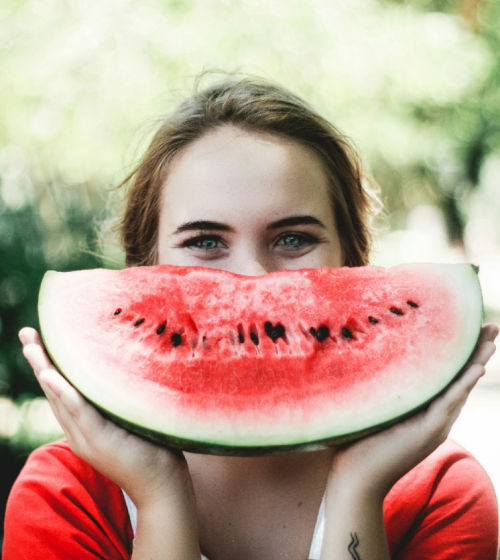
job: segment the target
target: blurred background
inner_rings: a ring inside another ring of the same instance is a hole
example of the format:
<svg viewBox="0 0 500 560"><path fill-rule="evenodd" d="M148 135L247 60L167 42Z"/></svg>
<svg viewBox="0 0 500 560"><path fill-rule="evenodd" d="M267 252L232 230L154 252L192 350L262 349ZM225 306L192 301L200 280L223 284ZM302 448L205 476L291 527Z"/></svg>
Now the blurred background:
<svg viewBox="0 0 500 560"><path fill-rule="evenodd" d="M16 333L24 325L37 326L37 296L41 278L47 269L68 270L91 267L121 267L122 254L112 239L99 243L96 234L101 224L119 210L120 194L113 189L131 168L154 129L155 121L191 92L195 76L204 71L237 71L272 78L298 93L329 117L355 143L367 169L381 186L386 207L372 261L385 267L405 261L472 262L479 265L487 320L500 322L500 3L495 0L350 0L344 3L327 0L129 0L1 0L0 9L0 463L3 475L0 487L0 516L12 482L32 448L60 436L60 431L21 353ZM495 430L500 424L500 357L496 355L453 430L453 437L476 454L500 492L500 453Z"/></svg>

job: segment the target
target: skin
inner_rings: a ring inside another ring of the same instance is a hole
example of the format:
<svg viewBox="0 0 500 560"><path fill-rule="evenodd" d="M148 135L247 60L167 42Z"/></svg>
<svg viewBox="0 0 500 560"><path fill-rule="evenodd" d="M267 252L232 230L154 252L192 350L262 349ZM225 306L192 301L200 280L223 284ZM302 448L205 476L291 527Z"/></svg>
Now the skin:
<svg viewBox="0 0 500 560"><path fill-rule="evenodd" d="M295 560L307 558L319 504L326 487L326 529L321 559L355 559L348 547L355 532L360 542L355 551L361 559L388 560L389 556L383 523L382 506L384 497L397 480L443 443L495 348L496 326L484 325L475 353L459 378L425 410L399 424L342 448L276 457L242 458L175 454L132 435L104 419L58 373L48 359L36 331L26 328L19 332L25 354L49 400L74 452L122 487L138 507L138 527L132 559L200 559L200 547L211 560L265 560L280 557ZM304 146L272 136L251 134L231 126L224 126L194 142L174 161L163 193L159 230L158 263L205 266L256 276L273 270L342 265L339 238L320 161Z"/></svg>

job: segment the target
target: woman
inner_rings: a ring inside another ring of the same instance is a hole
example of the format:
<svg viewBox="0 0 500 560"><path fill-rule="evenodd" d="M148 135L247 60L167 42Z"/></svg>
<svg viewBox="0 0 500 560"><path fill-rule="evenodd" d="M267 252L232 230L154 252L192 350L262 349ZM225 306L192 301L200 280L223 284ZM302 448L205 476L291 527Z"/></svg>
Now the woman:
<svg viewBox="0 0 500 560"><path fill-rule="evenodd" d="M35 330L21 330L24 353L33 368L68 439L34 452L11 493L7 512L4 558L141 559L197 559L203 554L211 560L296 558L351 559L496 558L498 517L495 496L486 475L470 455L445 438L493 351L496 326L484 326L475 354L459 379L424 411L391 428L344 447L275 457L241 458L176 453L141 440L102 418L56 371L45 354ZM242 80L214 85L185 102L161 127L137 169L129 179L132 183L121 229L128 265L164 264L208 266L253 276L275 270L366 265L370 244L369 220L374 202L348 145L333 127L306 104L281 87L253 80Z"/></svg>

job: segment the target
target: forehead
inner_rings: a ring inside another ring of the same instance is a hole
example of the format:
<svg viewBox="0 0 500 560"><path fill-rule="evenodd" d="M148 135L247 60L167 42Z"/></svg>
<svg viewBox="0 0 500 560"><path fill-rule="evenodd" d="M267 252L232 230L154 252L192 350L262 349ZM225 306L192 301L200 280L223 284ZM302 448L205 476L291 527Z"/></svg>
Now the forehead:
<svg viewBox="0 0 500 560"><path fill-rule="evenodd" d="M278 219L284 215L297 214L321 214L320 218L327 219L332 212L326 175L320 158L311 150L298 142L274 135L250 132L228 125L207 134L191 144L176 157L172 163L164 186L162 204L162 219L180 222L200 218L218 220L234 219L238 213L262 219Z"/></svg>

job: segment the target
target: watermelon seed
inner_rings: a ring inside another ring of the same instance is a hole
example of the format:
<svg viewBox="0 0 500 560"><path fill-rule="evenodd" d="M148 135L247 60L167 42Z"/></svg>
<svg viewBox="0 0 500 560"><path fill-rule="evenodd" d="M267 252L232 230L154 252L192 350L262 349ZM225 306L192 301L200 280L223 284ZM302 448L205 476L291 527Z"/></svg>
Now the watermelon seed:
<svg viewBox="0 0 500 560"><path fill-rule="evenodd" d="M259 343L259 339L258 334L256 330L255 326L251 326L250 329L250 333L249 335L252 342L257 346Z"/></svg>
<svg viewBox="0 0 500 560"><path fill-rule="evenodd" d="M117 308L114 313L115 316L119 315L122 311L122 309L121 308Z"/></svg>
<svg viewBox="0 0 500 560"><path fill-rule="evenodd" d="M157 329L156 332L157 335L160 335L165 331L167 322L164 322L160 324Z"/></svg>
<svg viewBox="0 0 500 560"><path fill-rule="evenodd" d="M391 307L390 310L390 311L396 315L401 316L403 315L403 311L402 313L401 309L395 307Z"/></svg>
<svg viewBox="0 0 500 560"><path fill-rule="evenodd" d="M341 332L342 332L343 337L347 339L353 339L353 335L350 329L346 327L343 327Z"/></svg>
<svg viewBox="0 0 500 560"><path fill-rule="evenodd" d="M171 341L173 346L176 347L182 344L182 338L180 333L173 333L171 336Z"/></svg>
<svg viewBox="0 0 500 560"><path fill-rule="evenodd" d="M275 342L279 337L284 338L285 328L281 323L277 323L274 327L271 322L267 321L264 325L265 333Z"/></svg>
<svg viewBox="0 0 500 560"><path fill-rule="evenodd" d="M240 323L237 328L238 332L238 340L240 344L244 343L245 339L244 330L242 325Z"/></svg>
<svg viewBox="0 0 500 560"><path fill-rule="evenodd" d="M371 316L369 316L368 319L371 324L376 324L380 321L379 320Z"/></svg>
<svg viewBox="0 0 500 560"><path fill-rule="evenodd" d="M316 329L312 326L309 331L312 335L315 338L320 342L322 342L331 335L328 327L326 325L322 325L317 329Z"/></svg>
<svg viewBox="0 0 500 560"><path fill-rule="evenodd" d="M318 328L317 334L317 338L319 342L321 342L328 338L330 334L329 328L325 325L323 325Z"/></svg>
<svg viewBox="0 0 500 560"><path fill-rule="evenodd" d="M325 340L329 337L330 333L328 326L324 325L321 325L318 329L316 335L316 337L319 342L323 342Z"/></svg>
<svg viewBox="0 0 500 560"><path fill-rule="evenodd" d="M406 303L410 306L414 308L418 308L419 306L418 304L413 301L409 300Z"/></svg>
<svg viewBox="0 0 500 560"><path fill-rule="evenodd" d="M143 324L145 320L146 319L142 318L138 320L134 323L134 327L138 327L142 324Z"/></svg>

